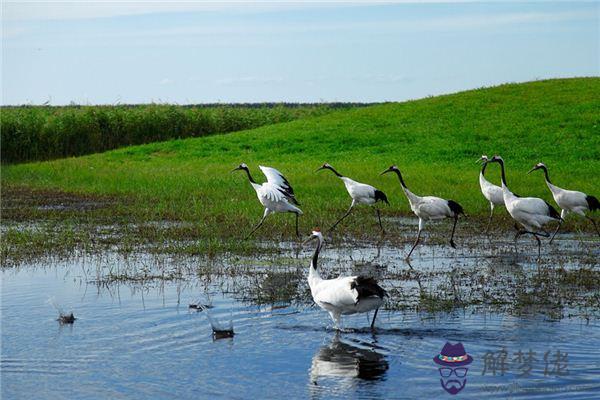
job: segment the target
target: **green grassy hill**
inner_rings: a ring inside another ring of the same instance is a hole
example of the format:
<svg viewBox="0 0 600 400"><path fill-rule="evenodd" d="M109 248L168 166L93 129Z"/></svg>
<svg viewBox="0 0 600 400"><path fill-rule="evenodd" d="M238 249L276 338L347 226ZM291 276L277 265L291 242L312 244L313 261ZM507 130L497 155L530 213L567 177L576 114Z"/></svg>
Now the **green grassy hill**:
<svg viewBox="0 0 600 400"><path fill-rule="evenodd" d="M257 165L272 166L282 171L292 183L304 211L302 226L330 224L348 208L350 201L342 183L328 171L314 172L325 160L335 166L342 174L373 185L387 193L392 206L384 209L384 215L409 214L410 210L395 176L378 174L392 164L399 166L409 187L417 194L434 195L457 200L470 216L486 216L490 207L479 191L478 179L479 167L475 162L482 154L500 154L506 160L508 185L518 194L539 196L553 202L540 173L525 175L536 162L546 162L555 185L600 194L600 78L578 78L505 85L413 101L340 111L322 116L223 135L164 142L125 148L105 153L48 162L2 166L3 190L25 186L37 189L49 189L97 195L125 196L129 201L120 206L117 214L131 220L175 219L195 222L201 235L225 237L238 236L261 218L262 210L244 173L228 173L241 162L247 162L258 181L264 180ZM261 235L292 233L293 216L271 216ZM362 211L345 223L349 230L359 232L376 227L372 212ZM496 163L488 168L488 179L499 182L499 171Z"/></svg>

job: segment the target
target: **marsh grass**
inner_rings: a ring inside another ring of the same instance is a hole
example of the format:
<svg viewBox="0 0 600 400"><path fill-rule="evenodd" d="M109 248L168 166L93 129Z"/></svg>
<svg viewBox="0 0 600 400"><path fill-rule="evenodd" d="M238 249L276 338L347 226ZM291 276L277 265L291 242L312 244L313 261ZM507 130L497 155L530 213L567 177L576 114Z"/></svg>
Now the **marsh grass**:
<svg viewBox="0 0 600 400"><path fill-rule="evenodd" d="M555 184L600 196L600 118L600 78L554 80L505 85L413 101L331 112L324 115L223 135L174 140L124 148L100 154L36 163L2 166L3 222L52 221L57 224L87 224L118 225L122 235L120 244L133 247L154 241L156 248L172 248L193 254L255 249L256 245L241 240L260 219L263 210L244 174L229 172L241 162L247 162L256 180L263 181L258 164L276 167L284 173L294 187L304 213L300 220L301 231L306 233L316 225L325 229L349 208L350 201L343 184L329 171L314 172L324 161L331 162L342 174L378 187L388 195L391 206L381 206L387 239L404 243L412 240L417 225L395 176L378 174L392 164L399 165L410 188L417 194L438 196L455 200L464 207L468 216L458 224L458 238L474 234L483 229L490 207L480 192L478 181L479 167L475 162L482 153L502 155L506 161L509 187L521 195L541 197L554 204L540 174L525 174L538 160L546 163ZM373 208L358 207L337 229L333 237L375 240L380 235ZM294 237L294 215L270 215L254 237L271 241L288 240ZM431 244L445 242L451 227L448 222L427 224ZM498 209L491 233L512 231L512 223L505 210ZM591 233L591 224L579 217L569 216L563 230ZM78 198L88 206L44 207L56 203L61 196ZM488 179L499 183L499 171L495 164L488 168ZM20 199L7 208L4 201L19 192ZM8 239L20 241L13 231ZM160 226L163 222L181 224ZM156 220L159 226L147 225Z"/></svg>
<svg viewBox="0 0 600 400"><path fill-rule="evenodd" d="M374 268L374 274L389 293L383 308L390 310L402 310L420 313L425 317L460 312L488 313L497 312L523 316L542 314L553 321L568 317L596 318L600 316L600 272L593 261L579 261L579 255L596 252L593 247L586 246L574 255L556 253L537 263L532 262L534 256L522 258L518 264L509 257L492 259L482 256L468 261L458 256L453 261L442 256L436 261L422 261L412 270L402 261L402 257L388 249L383 252ZM142 289L174 281L183 285L202 286L207 293L220 292L238 301L270 310L292 307L288 312L314 306L306 279L310 255L305 253L298 257L291 248L276 254L262 254L240 255L210 259L203 255L197 256L138 253L114 257L114 253L105 261L97 263L91 256L86 264L89 283L109 288L113 285L123 284ZM321 262L322 272L329 277L353 275L357 268L364 268L365 260L361 255L350 261L346 248L332 245L324 253ZM357 246L368 260L376 251L367 242ZM503 245L502 253L511 246Z"/></svg>

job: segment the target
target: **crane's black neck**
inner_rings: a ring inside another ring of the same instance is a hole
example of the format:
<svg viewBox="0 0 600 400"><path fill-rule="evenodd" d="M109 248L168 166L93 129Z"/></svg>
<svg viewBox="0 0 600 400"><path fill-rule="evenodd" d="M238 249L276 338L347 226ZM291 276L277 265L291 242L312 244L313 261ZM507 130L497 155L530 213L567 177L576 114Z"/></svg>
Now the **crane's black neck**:
<svg viewBox="0 0 600 400"><path fill-rule="evenodd" d="M312 262L312 267L316 270L317 268L318 258L321 247L321 242L319 238L317 241L317 245L315 251L313 255Z"/></svg>
<svg viewBox="0 0 600 400"><path fill-rule="evenodd" d="M335 170L332 166L326 166L323 168L329 169L338 177L343 177L340 173Z"/></svg>
<svg viewBox="0 0 600 400"><path fill-rule="evenodd" d="M549 174L546 166L542 166L539 168L543 169L545 177L545 179L548 183L552 183L549 177Z"/></svg>
<svg viewBox="0 0 600 400"><path fill-rule="evenodd" d="M401 186L405 189L408 189L403 179L403 177L400 171L401 170L396 169L392 170L396 173L400 181Z"/></svg>
<svg viewBox="0 0 600 400"><path fill-rule="evenodd" d="M487 167L487 162L483 162L482 168L481 170L481 174L484 175L485 175L485 171Z"/></svg>
<svg viewBox="0 0 600 400"><path fill-rule="evenodd" d="M504 161L500 159L501 160L497 160L501 167L501 175L502 183L506 186L507 186L505 174L505 170Z"/></svg>
<svg viewBox="0 0 600 400"><path fill-rule="evenodd" d="M245 168L241 168L247 173L248 178L251 183L256 183L254 179L252 177L248 168L246 166Z"/></svg>

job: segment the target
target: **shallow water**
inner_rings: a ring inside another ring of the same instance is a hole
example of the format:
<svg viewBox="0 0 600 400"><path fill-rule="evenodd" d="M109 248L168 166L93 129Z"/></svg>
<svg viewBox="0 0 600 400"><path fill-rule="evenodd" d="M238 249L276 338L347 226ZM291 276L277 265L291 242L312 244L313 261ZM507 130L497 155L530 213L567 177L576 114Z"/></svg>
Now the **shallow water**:
<svg viewBox="0 0 600 400"><path fill-rule="evenodd" d="M126 257L113 254L98 256L80 255L65 261L43 261L2 272L2 321L1 398L307 398L403 398L447 396L440 384L440 375L433 359L447 341L462 342L474 360L469 366L466 385L456 398L479 398L498 395L526 398L588 398L600 396L600 324L593 308L582 313L574 306L590 294L584 293L569 304L562 304L558 316L535 307L494 307L470 305L448 312L426 312L420 306L419 291L441 292L445 288L464 299L477 299L484 291L486 296L497 290L515 290L506 277L541 273L536 269L561 268L575 271L583 262L572 258L559 260L560 247L537 266L525 257L497 248L482 258L465 249L457 255L444 246L433 246L432 254L421 248L411 269L400 260L398 248L333 248L324 250L323 269L333 274L365 271L377 274L399 307L380 311L375 333L366 328L370 324L366 315L346 317L342 333L334 332L327 314L312 305L305 281L310 250L297 250L293 244L282 244L283 255L266 261L232 257L216 262L203 259L175 259L144 254ZM210 315L225 325L233 322L235 337L215 341L205 313L187 308L189 303L211 304ZM529 376L517 377L522 371L514 360L518 351L524 352L536 352ZM77 319L72 325L57 322L58 313L47 301L51 297L67 312L73 311ZM469 286L460 271L469 276L487 276L482 288ZM496 375L491 374L491 356L498 360L503 348L507 353L506 363L496 362ZM580 259L591 260L597 253L597 244ZM568 354L556 370L556 351ZM155 279L157 275L178 278L173 280ZM506 283L504 288L493 286L496 280Z"/></svg>

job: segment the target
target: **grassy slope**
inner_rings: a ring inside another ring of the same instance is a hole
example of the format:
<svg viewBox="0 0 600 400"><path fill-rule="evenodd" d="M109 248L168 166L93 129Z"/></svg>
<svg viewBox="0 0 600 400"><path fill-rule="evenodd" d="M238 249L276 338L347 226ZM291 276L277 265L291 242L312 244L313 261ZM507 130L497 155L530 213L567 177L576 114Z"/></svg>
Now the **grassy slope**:
<svg viewBox="0 0 600 400"><path fill-rule="evenodd" d="M157 104L139 105L91 106L8 106L0 108L1 120L0 139L2 143L1 158L3 164L49 160L97 153L128 146L169 140L177 138L200 137L255 128L271 124L324 115L337 109L364 106L360 104L341 103L323 104L254 104L186 106Z"/></svg>
<svg viewBox="0 0 600 400"><path fill-rule="evenodd" d="M132 147L84 157L2 167L3 184L100 194L124 194L138 199L133 205L123 206L122 213L134 219L177 219L195 221L201 231L208 235L237 235L259 219L262 211L253 191L242 173L228 174L241 161L249 164L257 181L263 179L257 167L258 163L279 168L292 183L305 213L303 226L329 224L348 207L350 202L342 183L328 171L312 172L325 161L330 162L342 173L360 181L371 183L388 194L391 204L386 214L405 214L410 211L396 178L378 174L394 162L403 170L406 182L415 193L436 195L453 199L462 204L470 215L487 215L488 205L479 191L477 158L482 154L501 154L506 160L509 185L518 194L538 196L552 200L540 174L525 175L534 162L543 161L549 166L551 176L556 184L600 195L600 78L586 78L513 84L408 102L337 112L322 117L263 127L258 129L219 136L172 141ZM279 234L293 229L293 217L279 216L272 219L263 233ZM364 211L346 226L357 232L375 226L372 214ZM499 181L498 165L489 167L489 180ZM356 223L357 219L367 221L363 227Z"/></svg>

